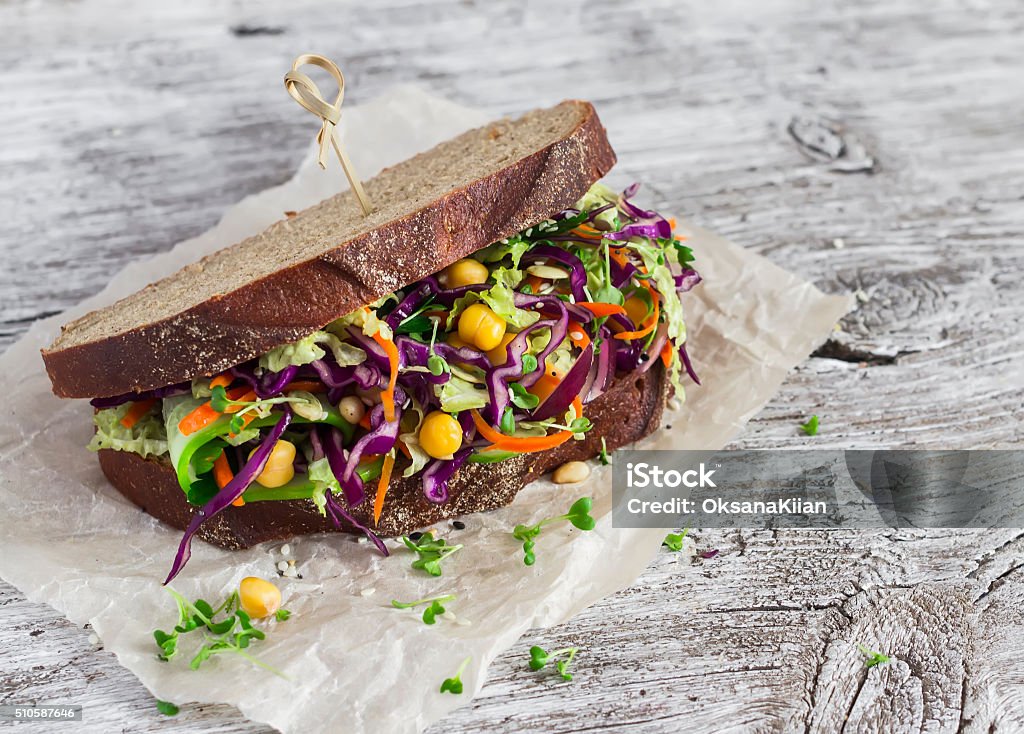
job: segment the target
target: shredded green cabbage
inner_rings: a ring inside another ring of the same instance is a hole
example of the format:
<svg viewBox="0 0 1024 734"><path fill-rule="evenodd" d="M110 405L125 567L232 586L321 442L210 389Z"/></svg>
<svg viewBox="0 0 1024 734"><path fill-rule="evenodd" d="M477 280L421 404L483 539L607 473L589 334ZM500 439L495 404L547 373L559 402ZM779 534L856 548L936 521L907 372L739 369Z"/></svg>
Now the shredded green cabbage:
<svg viewBox="0 0 1024 734"><path fill-rule="evenodd" d="M151 412L136 422L132 428L125 428L120 422L133 403L126 403L120 406L97 411L93 419L96 431L88 445L89 450L111 449L135 453L143 457L165 455L168 451L168 442L162 418L158 413Z"/></svg>
<svg viewBox="0 0 1024 734"><path fill-rule="evenodd" d="M483 408L490 403L490 397L488 391L477 387L472 383L457 376L453 373L449 380L441 386L435 386L436 393L441 403L441 407L445 412L456 413L466 410Z"/></svg>

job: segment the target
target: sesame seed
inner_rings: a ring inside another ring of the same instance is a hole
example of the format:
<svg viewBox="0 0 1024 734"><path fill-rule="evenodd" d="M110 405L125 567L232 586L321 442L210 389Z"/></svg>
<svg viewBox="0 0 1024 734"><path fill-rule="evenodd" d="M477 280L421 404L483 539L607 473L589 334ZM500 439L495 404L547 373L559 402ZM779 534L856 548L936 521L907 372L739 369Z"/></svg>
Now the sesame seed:
<svg viewBox="0 0 1024 734"><path fill-rule="evenodd" d="M285 561L281 560L283 561L278 562L277 565L277 569L282 572L287 570L289 568L289 564Z"/></svg>
<svg viewBox="0 0 1024 734"><path fill-rule="evenodd" d="M286 544L281 547L281 554L285 556L289 556L291 553L291 549L289 544Z"/></svg>
<svg viewBox="0 0 1024 734"><path fill-rule="evenodd" d="M360 591L360 595L364 597L370 597L375 593L376 589L373 587L369 587Z"/></svg>

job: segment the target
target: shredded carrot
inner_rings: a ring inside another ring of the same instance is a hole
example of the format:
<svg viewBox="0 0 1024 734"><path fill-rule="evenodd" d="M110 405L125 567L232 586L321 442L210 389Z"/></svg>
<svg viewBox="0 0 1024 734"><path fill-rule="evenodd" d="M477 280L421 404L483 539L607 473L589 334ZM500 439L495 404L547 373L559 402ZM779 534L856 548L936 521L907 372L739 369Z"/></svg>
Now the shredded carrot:
<svg viewBox="0 0 1024 734"><path fill-rule="evenodd" d="M361 457L359 461L359 465L363 465L372 463L380 458L380 454L366 454Z"/></svg>
<svg viewBox="0 0 1024 734"><path fill-rule="evenodd" d="M126 412L120 421L121 426L129 429L133 427L141 418L145 416L157 401L154 397L134 402L130 408Z"/></svg>
<svg viewBox="0 0 1024 734"><path fill-rule="evenodd" d="M496 431L484 421L478 411L472 410L471 415L479 433L487 440L492 441L492 445L483 449L483 451L499 450L517 453L531 453L551 449L568 441L573 435L572 431L565 430L545 436L529 437L511 437ZM582 399L578 396L571 402L577 418L582 417Z"/></svg>
<svg viewBox="0 0 1024 734"><path fill-rule="evenodd" d="M183 435L187 436L209 425L218 419L222 414L212 408L210 402L206 402L197 407L183 418L178 425L178 429ZM255 394L247 385L236 389L226 391L226 395L229 400L237 400L245 395L250 394L255 398ZM229 412L236 412L241 408L238 406L229 406Z"/></svg>
<svg viewBox="0 0 1024 734"><path fill-rule="evenodd" d="M529 437L520 437L516 438L508 437L502 442L496 442L490 447L486 447L485 451L495 450L508 451L518 453L532 453L552 449L568 441L573 435L571 431L564 430L547 436Z"/></svg>
<svg viewBox="0 0 1024 734"><path fill-rule="evenodd" d="M578 235L584 239L597 240L601 240L603 236L603 233L586 224L582 224L572 230L572 233Z"/></svg>
<svg viewBox="0 0 1024 734"><path fill-rule="evenodd" d="M360 420L359 419L358 425L369 431L371 429L370 412L366 411Z"/></svg>
<svg viewBox="0 0 1024 734"><path fill-rule="evenodd" d="M327 392L327 387L318 381L312 380L305 381L301 380L297 380L289 383L284 387L283 392L305 391L310 393Z"/></svg>
<svg viewBox="0 0 1024 734"><path fill-rule="evenodd" d="M578 323L574 321L570 321L568 325L567 334L572 343L577 347L581 349L585 349L592 342L585 329Z"/></svg>
<svg viewBox="0 0 1024 734"><path fill-rule="evenodd" d="M183 418L178 425L178 429L183 435L187 436L209 425L218 419L221 414L213 409L208 402L200 405Z"/></svg>
<svg viewBox="0 0 1024 734"><path fill-rule="evenodd" d="M542 286L544 285L545 281L538 276L533 275L529 275L526 279L526 284L530 286L532 293L537 294Z"/></svg>
<svg viewBox="0 0 1024 734"><path fill-rule="evenodd" d="M412 458L411 452L403 441L400 440L395 442L399 449L405 456L411 460Z"/></svg>
<svg viewBox="0 0 1024 734"><path fill-rule="evenodd" d="M390 422L395 420L395 388L397 380L399 367L399 356L397 348L393 340L385 338L379 332L373 335L373 339L380 345L385 352L389 360L390 372L387 388L381 392L381 397L384 408L385 419Z"/></svg>
<svg viewBox="0 0 1024 734"><path fill-rule="evenodd" d="M226 372L223 372L212 378L210 384L211 389L218 386L222 386L226 388L230 385L233 380L233 376Z"/></svg>
<svg viewBox="0 0 1024 734"><path fill-rule="evenodd" d="M493 429L482 417L477 410L473 409L471 413L474 423L479 433L487 440L494 442L509 437Z"/></svg>
<svg viewBox="0 0 1024 734"><path fill-rule="evenodd" d="M635 331L626 331L615 334L614 338L622 340L631 340L644 337L651 333L656 327L659 319L660 311L658 293L645 281L641 281L641 285L647 290L651 297L653 305L652 313L647 316L646 323L641 324L642 328Z"/></svg>
<svg viewBox="0 0 1024 734"><path fill-rule="evenodd" d="M215 461L213 467L213 477L218 488L222 489L230 483L234 477L233 473L228 462L226 454L222 452ZM230 504L237 506L245 506L245 501L241 495Z"/></svg>
<svg viewBox="0 0 1024 734"><path fill-rule="evenodd" d="M598 317L603 317L618 314L625 314L626 312L623 306L606 303L578 301L575 305L582 307L589 311Z"/></svg>
<svg viewBox="0 0 1024 734"><path fill-rule="evenodd" d="M394 464L394 458L390 453L385 456L377 488L374 504L374 522L376 526L382 513L382 512Z"/></svg>
<svg viewBox="0 0 1024 734"><path fill-rule="evenodd" d="M671 364L673 353L673 345L671 340L667 340L660 353L661 360L667 369Z"/></svg>
<svg viewBox="0 0 1024 734"><path fill-rule="evenodd" d="M671 217L667 219L671 229L674 230L676 229L677 225L676 219L673 217Z"/></svg>

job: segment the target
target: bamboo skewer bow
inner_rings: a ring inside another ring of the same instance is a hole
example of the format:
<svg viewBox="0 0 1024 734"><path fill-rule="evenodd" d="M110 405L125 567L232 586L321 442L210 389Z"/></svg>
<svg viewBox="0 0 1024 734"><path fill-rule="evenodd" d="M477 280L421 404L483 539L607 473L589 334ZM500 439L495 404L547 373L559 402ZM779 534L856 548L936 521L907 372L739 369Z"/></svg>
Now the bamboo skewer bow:
<svg viewBox="0 0 1024 734"><path fill-rule="evenodd" d="M291 69L284 77L285 85L289 95L308 111L318 116L322 122L317 138L319 148L318 163L322 169L326 169L328 142L333 148L345 174L365 216L370 214L373 209L365 193L362 185L336 134L336 127L340 119L341 107L344 95L344 76L337 65L325 57L314 54L303 54L296 58ZM338 93L333 103L326 102L316 84L310 77L298 70L305 65L314 65L326 70L338 84Z"/></svg>

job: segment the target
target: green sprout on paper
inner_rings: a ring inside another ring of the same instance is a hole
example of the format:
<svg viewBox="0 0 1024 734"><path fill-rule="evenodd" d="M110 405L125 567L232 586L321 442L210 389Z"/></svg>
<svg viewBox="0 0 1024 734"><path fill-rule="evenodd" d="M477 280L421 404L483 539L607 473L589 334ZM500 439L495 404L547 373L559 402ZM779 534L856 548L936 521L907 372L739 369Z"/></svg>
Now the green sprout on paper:
<svg viewBox="0 0 1024 734"><path fill-rule="evenodd" d="M891 662L891 657L882 653L874 651L862 644L858 643L857 648L864 657L864 664L866 668L871 668L881 664L885 664Z"/></svg>
<svg viewBox="0 0 1024 734"><path fill-rule="evenodd" d="M575 501L566 514L546 519L532 526L516 525L512 533L513 537L523 542L524 564L528 566L534 565L536 559L534 551L536 539L540 534L543 527L549 524L561 521L567 521L580 530L587 531L593 530L596 525L595 519L589 514L592 507L592 498L584 497Z"/></svg>
<svg viewBox="0 0 1024 734"><path fill-rule="evenodd" d="M166 716L174 716L179 713L180 709L176 704L158 699L156 701L156 709L162 714Z"/></svg>
<svg viewBox="0 0 1024 734"><path fill-rule="evenodd" d="M172 588L166 587L177 604L179 620L170 633L157 629L152 634L159 649L158 658L166 663L177 655L180 636L195 631L202 631L204 642L190 662L190 668L196 670L206 661L219 654L235 654L272 673L286 679L284 674L245 651L253 641L265 639L266 633L252 625L250 616L239 607L237 592L232 593L216 609L201 598L192 603ZM287 610L280 610L275 617L282 622L291 615ZM216 619L221 613L225 615L223 619Z"/></svg>
<svg viewBox="0 0 1024 734"><path fill-rule="evenodd" d="M439 692L443 693L447 692L456 695L461 694L464 688L461 680L461 676L471 659L471 657L466 657L462 662L453 677L445 679L440 686Z"/></svg>
<svg viewBox="0 0 1024 734"><path fill-rule="evenodd" d="M408 548L418 555L417 559L411 563L413 568L422 570L432 576L437 577L442 575L441 562L463 548L462 544L450 545L442 538L435 539L432 532L425 532L415 541L407 536L403 536L402 540Z"/></svg>
<svg viewBox="0 0 1024 734"><path fill-rule="evenodd" d="M447 609L442 605L457 598L454 594L444 596L421 599L410 602L400 602L396 600L391 601L392 606L397 609L411 609L424 604L428 605L422 615L422 619L425 624L430 625L435 624L437 616L443 615Z"/></svg>
<svg viewBox="0 0 1024 734"><path fill-rule="evenodd" d="M813 436L817 434L819 426L819 419L817 415L813 415L806 423L800 424L800 428L807 436Z"/></svg>
<svg viewBox="0 0 1024 734"><path fill-rule="evenodd" d="M684 540L688 533L689 529L687 528L680 533L676 534L671 533L666 535L665 539L663 541L662 546L667 547L670 551L679 552L683 549Z"/></svg>
<svg viewBox="0 0 1024 734"><path fill-rule="evenodd" d="M570 681L574 678L567 670L578 650L575 646L558 650L549 653L539 646L532 646L530 650L530 657L529 666L531 670L538 671L553 662L558 673L565 681Z"/></svg>

